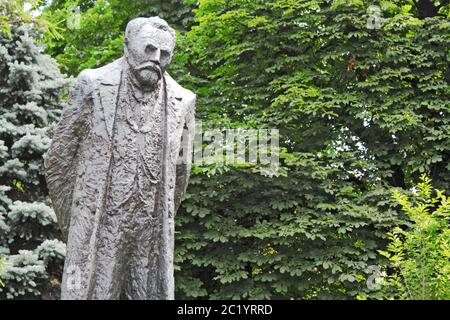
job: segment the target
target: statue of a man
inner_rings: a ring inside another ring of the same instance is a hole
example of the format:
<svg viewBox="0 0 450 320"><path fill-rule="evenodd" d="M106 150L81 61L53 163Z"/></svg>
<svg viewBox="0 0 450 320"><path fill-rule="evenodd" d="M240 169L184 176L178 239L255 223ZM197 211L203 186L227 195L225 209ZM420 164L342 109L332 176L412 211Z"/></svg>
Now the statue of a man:
<svg viewBox="0 0 450 320"><path fill-rule="evenodd" d="M79 76L56 130L45 164L47 181L50 194L63 234L67 237L67 252L62 283L62 299L174 299L173 261L174 235L174 216L187 186L190 167L190 153L194 132L195 95L177 84L165 71L171 61L175 45L176 36L174 30L163 20L157 17L134 19L128 23L125 36L125 56L101 68L84 70Z"/></svg>

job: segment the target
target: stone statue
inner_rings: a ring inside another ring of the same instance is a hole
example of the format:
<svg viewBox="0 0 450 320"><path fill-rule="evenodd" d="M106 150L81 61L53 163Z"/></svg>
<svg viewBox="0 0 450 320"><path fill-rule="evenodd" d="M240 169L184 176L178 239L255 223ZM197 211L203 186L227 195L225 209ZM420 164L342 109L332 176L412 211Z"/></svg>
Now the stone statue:
<svg viewBox="0 0 450 320"><path fill-rule="evenodd" d="M79 76L58 124L45 163L48 188L62 231L67 240L67 252L62 283L62 299L174 299L173 260L174 236L174 217L188 183L194 127L195 95L175 82L165 70L170 64L175 45L176 36L174 30L163 20L157 17L134 19L127 24L125 38L125 56L101 68L84 70Z"/></svg>

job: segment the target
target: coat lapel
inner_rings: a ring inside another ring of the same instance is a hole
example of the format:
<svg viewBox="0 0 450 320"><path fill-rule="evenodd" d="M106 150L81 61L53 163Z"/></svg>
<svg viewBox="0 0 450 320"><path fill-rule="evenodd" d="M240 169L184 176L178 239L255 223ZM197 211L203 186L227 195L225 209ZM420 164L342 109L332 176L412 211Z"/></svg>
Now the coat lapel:
<svg viewBox="0 0 450 320"><path fill-rule="evenodd" d="M113 85L107 86L105 85L101 85L99 91L101 105L108 135L112 138L114 121L116 111L116 107L118 92L119 85Z"/></svg>
<svg viewBox="0 0 450 320"><path fill-rule="evenodd" d="M167 101L168 105L167 107L168 113L168 118L169 138L171 138L171 135L176 134L177 129L181 125L180 123L182 118L183 110L183 101L182 96L174 86L174 81L169 77L171 76L166 75L167 93L168 97Z"/></svg>
<svg viewBox="0 0 450 320"><path fill-rule="evenodd" d="M99 80L99 90L100 102L108 135L112 138L113 134L113 128L116 111L117 100L119 92L118 93L121 80L122 64L123 59L118 59L113 63L111 67L104 72L100 73Z"/></svg>

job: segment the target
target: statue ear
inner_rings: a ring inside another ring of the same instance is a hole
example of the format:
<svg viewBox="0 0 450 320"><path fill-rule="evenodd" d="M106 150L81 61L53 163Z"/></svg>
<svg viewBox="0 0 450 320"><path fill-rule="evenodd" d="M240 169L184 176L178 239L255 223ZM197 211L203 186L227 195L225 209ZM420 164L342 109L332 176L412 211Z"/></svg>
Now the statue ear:
<svg viewBox="0 0 450 320"><path fill-rule="evenodd" d="M124 42L126 47L128 47L129 42L128 38L125 38Z"/></svg>

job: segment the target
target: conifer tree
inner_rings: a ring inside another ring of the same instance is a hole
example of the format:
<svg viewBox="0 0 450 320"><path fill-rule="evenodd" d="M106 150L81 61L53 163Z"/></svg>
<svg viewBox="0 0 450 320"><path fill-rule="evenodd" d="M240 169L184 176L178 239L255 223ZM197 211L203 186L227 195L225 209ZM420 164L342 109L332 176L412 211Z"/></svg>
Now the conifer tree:
<svg viewBox="0 0 450 320"><path fill-rule="evenodd" d="M50 134L51 123L59 117L59 100L70 82L60 72L54 60L44 54L41 48L35 44L35 39L40 34L28 26L11 26L11 32L0 34L0 258L5 262L0 279L3 283L0 287L0 299L25 298L57 298L59 290L59 280L65 252L65 244L59 240L60 235L56 223L56 218L48 197L43 171L43 157L51 141Z"/></svg>

